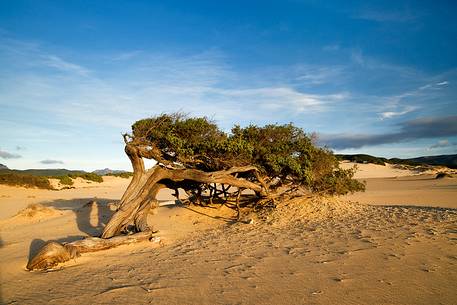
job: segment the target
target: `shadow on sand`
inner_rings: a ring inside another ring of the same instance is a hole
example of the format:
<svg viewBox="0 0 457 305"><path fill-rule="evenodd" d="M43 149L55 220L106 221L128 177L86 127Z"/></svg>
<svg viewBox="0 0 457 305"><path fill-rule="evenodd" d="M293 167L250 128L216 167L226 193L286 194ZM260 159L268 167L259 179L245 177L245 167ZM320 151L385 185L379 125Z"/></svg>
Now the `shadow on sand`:
<svg viewBox="0 0 457 305"><path fill-rule="evenodd" d="M71 211L75 214L76 223L79 230L85 234L68 236L62 238L45 241L41 239L34 239L29 246L29 259L35 256L40 249L49 241L55 241L59 243L67 243L83 239L88 236L92 236L95 237L100 236L106 224L114 212L109 208L109 203L113 202L113 199L83 198L69 200L59 199L41 203L45 206L52 207L58 210Z"/></svg>
<svg viewBox="0 0 457 305"><path fill-rule="evenodd" d="M34 239L29 246L29 259L35 256L40 249L49 241L55 241L59 243L67 243L83 239L88 236L96 237L100 236L104 228L113 214L115 213L110 207L110 203L115 202L111 199L99 198L79 198L69 200L59 199L41 203L45 206L52 207L58 210L67 211L72 211L75 215L76 223L80 232L85 233L80 235L74 235L46 241L41 239ZM175 204L172 204L161 206L161 208L172 209L184 208L190 211L207 217L224 221L227 223L234 223L237 221L232 218L214 215L210 215L210 213L206 213L200 209L190 206L182 204L179 200L175 200ZM217 209L216 207L206 206L205 209ZM171 202L169 199L167 202Z"/></svg>
<svg viewBox="0 0 457 305"><path fill-rule="evenodd" d="M59 199L42 203L45 206L53 207L58 210L68 210L73 212L76 217L76 222L79 230L87 235L96 237L101 235L103 229L114 212L109 208L109 203L115 202L111 199L85 198L80 198L78 199L67 200Z"/></svg>

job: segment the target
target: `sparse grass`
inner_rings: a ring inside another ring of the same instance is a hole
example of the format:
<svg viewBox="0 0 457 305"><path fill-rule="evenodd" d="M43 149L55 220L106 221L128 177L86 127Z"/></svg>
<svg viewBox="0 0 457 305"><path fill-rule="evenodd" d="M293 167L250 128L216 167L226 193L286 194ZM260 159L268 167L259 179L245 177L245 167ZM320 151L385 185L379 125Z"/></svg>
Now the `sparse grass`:
<svg viewBox="0 0 457 305"><path fill-rule="evenodd" d="M49 181L47 177L39 176L26 175L13 173L2 173L0 176L0 184L8 185L13 186L34 187L44 189L53 189L53 188Z"/></svg>

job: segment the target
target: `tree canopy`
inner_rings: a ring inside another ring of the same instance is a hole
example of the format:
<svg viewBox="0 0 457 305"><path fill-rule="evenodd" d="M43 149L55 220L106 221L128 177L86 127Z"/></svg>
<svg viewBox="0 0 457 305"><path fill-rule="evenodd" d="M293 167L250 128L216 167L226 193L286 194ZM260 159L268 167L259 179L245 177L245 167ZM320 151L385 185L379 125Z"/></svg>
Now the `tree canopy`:
<svg viewBox="0 0 457 305"><path fill-rule="evenodd" d="M145 146L148 152L148 156L164 164L177 167L198 169L207 172L224 170L238 166L255 166L268 181L280 181L275 185L280 185L287 181L297 186L302 186L314 191L330 194L341 194L363 190L365 185L353 179L354 170L344 170L340 168L337 159L330 150L315 146L310 136L301 129L291 123L283 125L272 124L261 127L253 125L242 127L235 125L229 134L220 130L217 125L206 117L189 117L179 114L163 114L155 117L139 120L132 125L131 143Z"/></svg>

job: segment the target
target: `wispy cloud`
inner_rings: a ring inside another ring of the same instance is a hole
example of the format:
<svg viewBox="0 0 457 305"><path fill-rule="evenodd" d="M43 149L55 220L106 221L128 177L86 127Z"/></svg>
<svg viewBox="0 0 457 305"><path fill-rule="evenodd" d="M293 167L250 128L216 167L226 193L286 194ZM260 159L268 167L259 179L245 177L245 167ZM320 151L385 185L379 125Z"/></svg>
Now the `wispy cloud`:
<svg viewBox="0 0 457 305"><path fill-rule="evenodd" d="M59 160L47 159L40 161L41 164L47 164L45 165L54 164L64 164L64 162Z"/></svg>
<svg viewBox="0 0 457 305"><path fill-rule="evenodd" d="M339 66L318 66L303 65L296 67L297 74L296 80L302 82L306 84L317 85L333 82L340 78L340 77L343 72L343 67Z"/></svg>
<svg viewBox="0 0 457 305"><path fill-rule="evenodd" d="M440 82L435 82L426 84L420 87L419 90L428 90L432 89L433 90L441 90L443 87L448 85L450 83L447 81L442 81Z"/></svg>
<svg viewBox="0 0 457 305"><path fill-rule="evenodd" d="M443 148L453 146L457 146L457 143L452 143L448 140L446 139L444 140L440 140L436 143L430 146L429 149L430 150L438 148Z"/></svg>
<svg viewBox="0 0 457 305"><path fill-rule="evenodd" d="M380 119L389 119L397 117L408 114L421 108L419 105L420 102L427 101L439 97L441 93L437 91L448 85L449 83L448 81L444 81L438 82L436 81L422 85L415 89L407 91L403 93L391 96L387 96L382 106L383 110L379 113ZM411 101L415 103L415 105L410 105Z"/></svg>
<svg viewBox="0 0 457 305"><path fill-rule="evenodd" d="M222 98L236 100L255 104L258 110L258 107L273 110L287 109L296 112L310 112L319 111L325 105L343 100L348 95L344 93L331 94L325 95L303 93L289 87L268 87L264 88L240 89L224 89L210 90L214 93L218 94Z"/></svg>
<svg viewBox="0 0 457 305"><path fill-rule="evenodd" d="M139 50L133 50L135 51L131 51L123 52L113 56L112 57L111 59L114 61L123 61L130 60L142 54L143 51Z"/></svg>
<svg viewBox="0 0 457 305"><path fill-rule="evenodd" d="M396 111L391 111L381 112L380 115L381 119L388 119L407 114L417 109L417 107L411 106L406 106L408 107L404 107L404 110L395 112Z"/></svg>
<svg viewBox="0 0 457 305"><path fill-rule="evenodd" d="M79 65L72 63L61 58L55 55L42 55L42 64L43 64L52 68L65 72L75 73L82 76L85 76L89 74L89 70Z"/></svg>
<svg viewBox="0 0 457 305"><path fill-rule="evenodd" d="M21 155L12 153L2 150L0 150L0 158L7 159L17 159L22 157Z"/></svg>
<svg viewBox="0 0 457 305"><path fill-rule="evenodd" d="M23 111L42 112L53 116L54 120L77 126L82 122L103 126L108 126L124 130L135 120L161 112L184 111L199 115L213 116L224 124L230 122L243 120L247 122L264 120L285 121L290 119L290 115L309 114L324 111L327 107L345 100L350 93L339 90L329 90L323 93L310 92L308 86L328 83L336 79L343 68L302 65L294 67L294 77L280 83L273 81L265 80L264 75L254 75L258 79L246 81L246 77L235 72L225 63L223 54L216 50L185 56L176 56L135 51L122 53L115 59L123 61L120 68L116 62L110 68L114 70L120 69L121 73L111 73L109 78L101 78L92 66L92 71L82 66L66 61L61 57L35 47L32 51L15 55L15 64L21 67L22 63L30 61L37 62L46 67L53 67L67 74L61 75L34 71L5 77L6 85L0 103L8 101L8 106L15 108L21 105ZM36 61L45 57L46 61Z"/></svg>

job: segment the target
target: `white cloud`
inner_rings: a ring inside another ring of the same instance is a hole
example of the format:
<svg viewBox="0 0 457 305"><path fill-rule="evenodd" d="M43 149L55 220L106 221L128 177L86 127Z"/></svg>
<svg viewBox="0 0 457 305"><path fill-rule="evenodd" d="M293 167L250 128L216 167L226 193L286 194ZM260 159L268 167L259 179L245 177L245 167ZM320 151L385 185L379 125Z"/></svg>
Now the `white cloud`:
<svg viewBox="0 0 457 305"><path fill-rule="evenodd" d="M405 107L404 110L400 111L389 111L383 112L379 114L382 120L383 119L389 119L395 117L404 115L413 111L417 109L417 107L409 106L407 107Z"/></svg>
<svg viewBox="0 0 457 305"><path fill-rule="evenodd" d="M12 153L6 151L0 150L0 158L7 159L17 159L22 157L21 155Z"/></svg>
<svg viewBox="0 0 457 305"><path fill-rule="evenodd" d="M134 51L129 51L118 54L112 57L112 60L115 61L120 61L129 60L136 57L140 55L144 51L136 50Z"/></svg>
<svg viewBox="0 0 457 305"><path fill-rule="evenodd" d="M296 80L304 84L309 85L320 85L322 84L336 82L341 75L343 71L343 67L337 66L312 66L302 65L296 68L298 76L297 75Z"/></svg>
<svg viewBox="0 0 457 305"><path fill-rule="evenodd" d="M263 108L274 110L287 109L291 111L304 112L308 111L311 112L319 110L322 106L326 104L343 100L348 95L343 93L324 95L302 93L292 88L284 87L266 87L264 88L255 88L236 90L213 90L218 94L227 96L224 98L235 98L235 99L253 103Z"/></svg>
<svg viewBox="0 0 457 305"><path fill-rule="evenodd" d="M89 70L79 65L66 61L59 57L55 55L42 55L42 64L43 64L52 68L65 72L75 73L79 75L84 76L88 75L89 71Z"/></svg>
<svg viewBox="0 0 457 305"><path fill-rule="evenodd" d="M443 139L445 140L440 140L436 143L432 145L428 148L428 150L432 150L438 148L443 148L453 146L457 146L457 143L452 143L447 139Z"/></svg>
<svg viewBox="0 0 457 305"><path fill-rule="evenodd" d="M443 82L439 82L435 83L435 82L424 85L420 87L419 86L419 90L430 90L430 89L434 90L438 90L443 89L440 87L446 86L450 83L447 81L441 81Z"/></svg>

